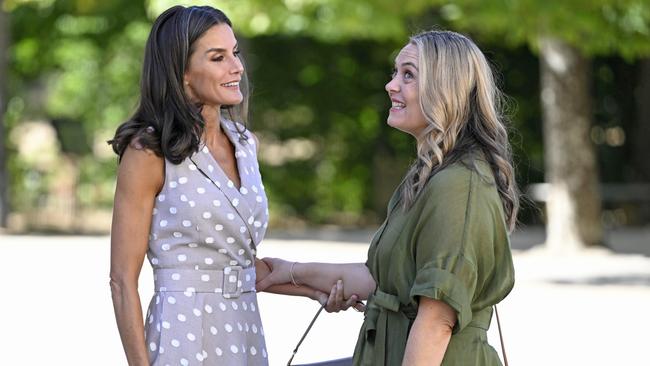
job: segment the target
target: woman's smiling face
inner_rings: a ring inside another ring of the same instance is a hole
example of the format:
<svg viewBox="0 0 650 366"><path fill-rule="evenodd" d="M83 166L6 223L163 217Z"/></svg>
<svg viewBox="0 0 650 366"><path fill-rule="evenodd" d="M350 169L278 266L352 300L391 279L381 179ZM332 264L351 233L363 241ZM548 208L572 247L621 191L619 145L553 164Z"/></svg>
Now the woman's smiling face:
<svg viewBox="0 0 650 366"><path fill-rule="evenodd" d="M426 127L426 121L421 109L419 100L418 77L418 48L414 45L410 43L401 49L395 60L395 67L392 79L386 84L385 89L388 93L392 103L387 121L388 125L417 137L421 131Z"/></svg>
<svg viewBox="0 0 650 366"><path fill-rule="evenodd" d="M237 42L231 27L226 24L219 24L212 27L201 36L193 46L194 50L190 57L187 69L184 75L184 89L191 102L217 108L223 105L235 105L241 103L243 98L239 85L244 69L238 55L239 53Z"/></svg>

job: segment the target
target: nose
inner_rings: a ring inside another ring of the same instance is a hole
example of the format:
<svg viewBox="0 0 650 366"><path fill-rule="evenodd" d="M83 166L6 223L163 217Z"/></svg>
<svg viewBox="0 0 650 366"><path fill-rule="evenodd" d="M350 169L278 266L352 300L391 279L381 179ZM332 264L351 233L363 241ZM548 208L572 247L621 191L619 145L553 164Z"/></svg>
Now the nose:
<svg viewBox="0 0 650 366"><path fill-rule="evenodd" d="M243 63L240 58L241 57L234 57L234 61L232 67L231 73L236 74L242 74L244 71Z"/></svg>
<svg viewBox="0 0 650 366"><path fill-rule="evenodd" d="M398 83L395 77L393 77L385 86L385 90L390 94L394 93L399 92L399 88Z"/></svg>

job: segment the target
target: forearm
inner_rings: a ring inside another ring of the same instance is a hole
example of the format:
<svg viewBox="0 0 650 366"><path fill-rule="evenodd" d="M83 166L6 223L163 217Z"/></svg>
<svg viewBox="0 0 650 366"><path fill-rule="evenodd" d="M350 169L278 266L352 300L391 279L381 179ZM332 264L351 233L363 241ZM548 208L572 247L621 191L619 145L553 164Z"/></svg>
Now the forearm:
<svg viewBox="0 0 650 366"><path fill-rule="evenodd" d="M139 295L135 286L128 286L120 285L111 280L112 297L116 320L122 343L129 366L142 366L149 365L144 336L144 324Z"/></svg>
<svg viewBox="0 0 650 366"><path fill-rule="evenodd" d="M326 263L296 263L293 268L293 274L295 281L299 284L303 284L325 293L329 293L333 286L338 280L342 280L344 285L344 298L347 299L355 293L361 300L367 299L374 290L376 285L365 264L361 263L338 264Z"/></svg>
<svg viewBox="0 0 650 366"><path fill-rule="evenodd" d="M292 284L281 284L271 286L264 290L264 292L294 296L300 296L307 297L314 300L318 300L316 290L308 286L303 286L297 287Z"/></svg>

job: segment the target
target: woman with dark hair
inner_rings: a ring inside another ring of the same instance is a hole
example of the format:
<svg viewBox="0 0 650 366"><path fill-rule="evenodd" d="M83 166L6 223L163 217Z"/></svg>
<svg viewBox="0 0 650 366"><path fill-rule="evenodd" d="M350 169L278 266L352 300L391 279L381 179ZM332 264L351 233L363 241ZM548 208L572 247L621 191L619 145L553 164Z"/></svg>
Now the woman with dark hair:
<svg viewBox="0 0 650 366"><path fill-rule="evenodd" d="M411 365L484 366L501 364L496 352L487 342L486 332L490 325L493 306L507 296L514 284L514 272L508 234L515 226L519 200L500 94L485 56L469 38L454 32L432 31L414 35L396 56L394 74L385 87L392 104L387 121L389 125L413 136L417 144L417 157L388 204L388 217L372 239L366 263L351 264L299 263L270 258L265 260L273 272L257 284L260 290L271 284L293 283L327 291L333 283L343 280L330 296L328 310L346 309L356 297L368 301L353 360L354 365L382 366Z"/></svg>
<svg viewBox="0 0 650 366"><path fill-rule="evenodd" d="M267 365L268 361L255 290L256 277L263 278L269 271L267 266L256 258L256 248L264 237L268 220L267 201L257 162L257 139L246 127L247 88L245 72L230 21L223 12L207 6L193 7L175 6L162 13L154 23L146 45L138 110L131 118L120 126L110 143L120 159L112 225L110 282L117 324L129 365ZM155 292L144 319L137 284L145 253L154 270ZM307 287L295 288L290 285L282 285L270 291L311 297L324 296Z"/></svg>

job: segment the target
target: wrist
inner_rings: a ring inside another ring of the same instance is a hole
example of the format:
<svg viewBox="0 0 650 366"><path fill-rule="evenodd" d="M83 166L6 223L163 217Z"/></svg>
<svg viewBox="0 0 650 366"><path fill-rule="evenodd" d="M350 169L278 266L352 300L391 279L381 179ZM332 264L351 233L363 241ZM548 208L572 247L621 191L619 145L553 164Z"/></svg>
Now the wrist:
<svg viewBox="0 0 650 366"><path fill-rule="evenodd" d="M289 272L291 283L296 287L301 287L300 283L297 281L296 277L296 273L295 273L298 262L293 262L290 267L290 271Z"/></svg>

